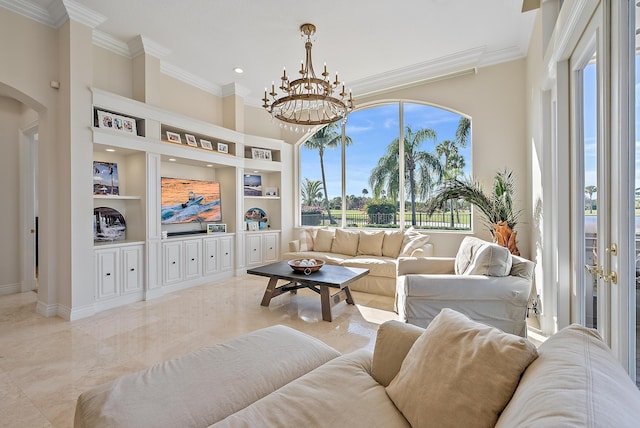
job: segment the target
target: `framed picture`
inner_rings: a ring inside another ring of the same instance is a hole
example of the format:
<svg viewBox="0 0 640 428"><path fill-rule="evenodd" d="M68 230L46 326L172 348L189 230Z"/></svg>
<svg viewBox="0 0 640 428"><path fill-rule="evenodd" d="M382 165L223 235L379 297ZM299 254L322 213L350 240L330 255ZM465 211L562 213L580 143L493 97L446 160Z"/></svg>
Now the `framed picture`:
<svg viewBox="0 0 640 428"><path fill-rule="evenodd" d="M252 231L258 231L260 227L259 222L255 221L247 221L247 230Z"/></svg>
<svg viewBox="0 0 640 428"><path fill-rule="evenodd" d="M166 132L166 133L168 141L175 143L181 144L182 143L180 134L169 131Z"/></svg>
<svg viewBox="0 0 640 428"><path fill-rule="evenodd" d="M277 187L266 187L265 191L265 195L268 196L278 196L278 191Z"/></svg>
<svg viewBox="0 0 640 428"><path fill-rule="evenodd" d="M272 159L272 155L271 150L261 149L257 148L253 148L251 149L252 153L252 159L265 160L271 161Z"/></svg>
<svg viewBox="0 0 640 428"><path fill-rule="evenodd" d="M202 139L200 139L201 148L209 150L213 150L212 143L209 141Z"/></svg>
<svg viewBox="0 0 640 428"><path fill-rule="evenodd" d="M119 190L118 169L116 163L95 161L93 163L93 195L119 195Z"/></svg>
<svg viewBox="0 0 640 428"><path fill-rule="evenodd" d="M185 134L186 141L188 145L193 147L197 147L197 142L196 137L190 134Z"/></svg>
<svg viewBox="0 0 640 428"><path fill-rule="evenodd" d="M104 129L109 129L129 134L137 135L137 130L136 123L135 119L99 110L97 110L98 122L98 127Z"/></svg>
<svg viewBox="0 0 640 428"><path fill-rule="evenodd" d="M207 224L207 232L208 234L217 233L226 233L226 224Z"/></svg>
<svg viewBox="0 0 640 428"><path fill-rule="evenodd" d="M217 145L217 151L223 153L228 153L228 145L224 143L218 142Z"/></svg>
<svg viewBox="0 0 640 428"><path fill-rule="evenodd" d="M244 196L262 196L261 176L257 175L245 174L244 177Z"/></svg>

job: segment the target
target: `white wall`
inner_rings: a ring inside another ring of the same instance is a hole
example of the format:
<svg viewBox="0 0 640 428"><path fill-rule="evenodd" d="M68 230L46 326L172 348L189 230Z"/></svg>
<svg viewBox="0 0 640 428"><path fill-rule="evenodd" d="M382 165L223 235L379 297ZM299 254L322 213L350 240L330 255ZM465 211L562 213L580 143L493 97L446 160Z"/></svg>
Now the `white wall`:
<svg viewBox="0 0 640 428"><path fill-rule="evenodd" d="M20 256L19 251L21 247L19 229L19 211L20 207L19 188L19 126L21 119L22 104L14 99L0 96L0 145L2 152L0 159L0 199L2 203L0 237L0 295L18 292L20 288Z"/></svg>

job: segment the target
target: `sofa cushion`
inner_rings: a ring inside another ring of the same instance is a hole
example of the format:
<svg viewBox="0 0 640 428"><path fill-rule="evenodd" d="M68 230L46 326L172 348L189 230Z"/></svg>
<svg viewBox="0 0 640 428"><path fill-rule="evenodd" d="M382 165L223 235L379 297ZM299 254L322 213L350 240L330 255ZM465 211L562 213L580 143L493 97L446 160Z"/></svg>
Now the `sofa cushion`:
<svg viewBox="0 0 640 428"><path fill-rule="evenodd" d="M331 252L336 253L349 255L354 256L357 254L358 245L359 241L359 233L355 232L350 232L340 229L336 229L335 239L333 241L331 249Z"/></svg>
<svg viewBox="0 0 640 428"><path fill-rule="evenodd" d="M341 264L342 266L369 269L370 271L368 275L391 278L396 278L397 270L397 259L385 258L379 258L368 256L359 256L352 258L346 258Z"/></svg>
<svg viewBox="0 0 640 428"><path fill-rule="evenodd" d="M226 417L267 396L297 378L341 354L317 339L285 326L280 325L259 330L163 363L94 388L81 394L77 401L74 424L75 428L120 427L177 427L194 426L205 427Z"/></svg>
<svg viewBox="0 0 640 428"><path fill-rule="evenodd" d="M524 373L517 389L508 405L504 410L496 426L502 428L529 426L534 427L636 427L640 420L640 393L634 383L596 331L579 325L572 325L563 329L545 341L539 348L539 358L530 365Z"/></svg>
<svg viewBox="0 0 640 428"><path fill-rule="evenodd" d="M382 248L382 255L386 257L397 258L400 254L401 249L402 251L402 246L405 235L403 231L386 231L384 235L383 243Z"/></svg>
<svg viewBox="0 0 640 428"><path fill-rule="evenodd" d="M424 329L410 324L406 324L396 320L390 320L381 324L377 332L372 364L371 374L375 380L385 387L393 380L398 373L405 358L414 343L421 335L424 331Z"/></svg>
<svg viewBox="0 0 640 428"><path fill-rule="evenodd" d="M254 403L214 425L215 428L228 427L238 428L271 427L348 427L352 428L389 427L409 427L408 423L388 397L383 386L371 378L371 352L364 350L360 350L341 356L284 386L263 399ZM262 367L263 371L279 367L287 368L279 364Z"/></svg>
<svg viewBox="0 0 640 428"><path fill-rule="evenodd" d="M406 230L403 240L402 248L400 256L412 256L414 251L419 249L429 241L430 236L422 233L412 227Z"/></svg>
<svg viewBox="0 0 640 428"><path fill-rule="evenodd" d="M461 243L456 255L455 268L455 273L459 275L476 275L499 276L506 276L510 274L512 263L512 257L508 249L499 245L492 243L473 237L465 237Z"/></svg>
<svg viewBox="0 0 640 428"><path fill-rule="evenodd" d="M385 233L383 231L370 233L368 232L361 231L359 235L359 241L356 255L365 255L382 256L382 247Z"/></svg>
<svg viewBox="0 0 640 428"><path fill-rule="evenodd" d="M461 427L465 426L482 427L493 427L502 411L509 401L518 384L521 374L537 356L536 347L527 340L474 321L455 311L444 308L416 341L409 351L398 374L386 389L390 397L412 426Z"/></svg>
<svg viewBox="0 0 640 428"><path fill-rule="evenodd" d="M314 242L314 251L326 252L330 252L332 245L335 233L335 229L318 229Z"/></svg>
<svg viewBox="0 0 640 428"><path fill-rule="evenodd" d="M314 251L314 238L317 231L316 229L306 228L299 231L299 240L300 244L299 249L301 251Z"/></svg>

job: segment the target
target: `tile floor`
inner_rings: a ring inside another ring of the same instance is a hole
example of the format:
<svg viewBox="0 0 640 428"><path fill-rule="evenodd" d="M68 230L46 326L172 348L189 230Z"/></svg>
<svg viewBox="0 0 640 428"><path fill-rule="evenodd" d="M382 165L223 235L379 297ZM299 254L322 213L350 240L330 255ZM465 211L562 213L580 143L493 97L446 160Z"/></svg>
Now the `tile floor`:
<svg viewBox="0 0 640 428"><path fill-rule="evenodd" d="M37 295L31 292L0 297L0 427L72 427L76 399L80 393L96 385L191 351L220 342L244 333L275 324L285 324L315 337L344 353L361 348L373 349L378 324L397 317L392 310L394 299L362 293L354 293L355 306L348 306L343 302L333 308L334 322L322 322L319 296L308 290L300 290L296 296L288 294L273 299L269 308L260 307L260 303L267 279L248 275L174 293L152 301L142 302L103 312L89 318L71 322L56 318L45 318L35 313Z"/></svg>

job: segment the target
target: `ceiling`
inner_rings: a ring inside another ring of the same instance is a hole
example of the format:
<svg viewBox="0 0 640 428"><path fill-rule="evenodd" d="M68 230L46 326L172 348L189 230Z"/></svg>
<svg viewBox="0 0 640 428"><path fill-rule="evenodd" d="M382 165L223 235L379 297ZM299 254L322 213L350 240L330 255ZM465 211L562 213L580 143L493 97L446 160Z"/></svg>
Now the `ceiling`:
<svg viewBox="0 0 640 428"><path fill-rule="evenodd" d="M336 70L352 89L355 97L393 87L519 58L526 56L536 11L522 12L522 0L407 0L399 2L378 0L325 0L319 3L295 0L0 0L0 5L53 27L61 26L69 16L94 27L94 43L131 58L143 50L161 59L161 71L220 96L235 93L245 96L248 103L259 105L265 87L281 76L283 65L291 76L304 56L304 42L299 33L300 24L311 22L317 26L313 49L314 67L321 72L324 61L332 75ZM244 68L244 74L234 73L234 67Z"/></svg>

